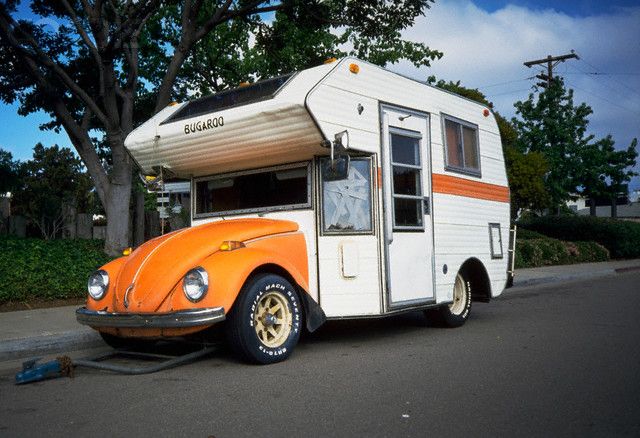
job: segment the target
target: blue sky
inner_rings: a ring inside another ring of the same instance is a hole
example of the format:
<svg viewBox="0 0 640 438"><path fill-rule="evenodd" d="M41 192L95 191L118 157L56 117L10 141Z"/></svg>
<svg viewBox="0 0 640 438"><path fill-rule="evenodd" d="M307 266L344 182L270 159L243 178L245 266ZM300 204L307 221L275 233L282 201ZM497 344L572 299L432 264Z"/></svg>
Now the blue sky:
<svg viewBox="0 0 640 438"><path fill-rule="evenodd" d="M539 10L552 9L573 16L586 16L599 14L616 12L620 7L631 7L640 5L640 1L636 0L615 0L611 1L603 0L598 1L590 0L539 0L535 1L527 0L513 0L509 1L503 0L479 0L474 2L476 4L489 12L494 12L508 5L518 6L534 10Z"/></svg>
<svg viewBox="0 0 640 438"><path fill-rule="evenodd" d="M444 79L461 80L464 85L480 89L493 101L498 111L509 117L513 115L513 102L526 99L534 81L529 78L540 71L536 68L528 69L521 64L525 61L565 53L574 48L582 59L568 61L558 66L556 72L564 77L568 86L574 89L577 102L586 102L594 109L589 130L599 138L611 133L619 147L628 145L634 137L640 137L640 0L615 0L611 1L575 0L563 1L541 0L437 0L430 10L404 33L407 38L423 42L444 52L445 56L430 68L417 69L405 63L394 65L390 69L421 79L433 74ZM40 132L38 125L49 120L45 113L22 117L17 115L17 105L0 104L0 148L11 151L16 159L30 159L33 146L38 142L48 145L72 146L65 133ZM632 181L632 188L640 189L640 177Z"/></svg>

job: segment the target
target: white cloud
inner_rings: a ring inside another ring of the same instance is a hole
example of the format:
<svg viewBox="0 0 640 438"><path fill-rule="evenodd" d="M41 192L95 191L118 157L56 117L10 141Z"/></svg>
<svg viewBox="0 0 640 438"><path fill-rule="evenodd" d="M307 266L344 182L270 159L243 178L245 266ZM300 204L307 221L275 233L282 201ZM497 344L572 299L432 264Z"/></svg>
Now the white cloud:
<svg viewBox="0 0 640 438"><path fill-rule="evenodd" d="M522 62L567 53L573 48L582 60L570 60L557 66L554 72L565 77L567 84L575 90L576 102L586 102L595 110L590 119L592 132L599 137L611 133L619 147L626 147L634 137L640 137L640 13L640 7L618 9L615 13L583 17L574 17L551 10L533 10L511 5L490 13L478 7L470 0L439 1L404 34L406 38L427 43L430 47L444 51L444 58L434 62L432 68L419 70L405 62L389 68L422 80L432 74L442 79L462 81L463 85L480 89L493 101L498 111L509 117L513 115L513 102L526 99L534 80L525 80L540 72L542 68L526 68ZM614 75L589 75L595 73L619 73ZM640 180L636 179L632 185L640 187Z"/></svg>

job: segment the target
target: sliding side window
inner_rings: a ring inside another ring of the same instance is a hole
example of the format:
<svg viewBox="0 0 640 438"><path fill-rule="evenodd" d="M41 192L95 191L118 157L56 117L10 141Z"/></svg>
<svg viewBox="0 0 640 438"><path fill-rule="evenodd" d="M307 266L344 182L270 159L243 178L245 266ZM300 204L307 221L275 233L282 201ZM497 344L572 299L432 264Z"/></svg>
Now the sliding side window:
<svg viewBox="0 0 640 438"><path fill-rule="evenodd" d="M475 176L480 176L480 158L478 142L478 126L449 116L443 116L445 133L444 137L446 165L447 170L468 174Z"/></svg>

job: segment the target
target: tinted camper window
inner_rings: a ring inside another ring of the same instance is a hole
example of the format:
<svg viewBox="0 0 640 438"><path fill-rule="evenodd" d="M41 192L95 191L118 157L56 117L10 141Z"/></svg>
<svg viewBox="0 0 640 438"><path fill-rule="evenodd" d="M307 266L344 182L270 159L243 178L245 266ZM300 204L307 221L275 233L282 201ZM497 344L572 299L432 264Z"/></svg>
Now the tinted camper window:
<svg viewBox="0 0 640 438"><path fill-rule="evenodd" d="M308 164L281 167L256 170L216 176L200 179L195 182L196 200L196 206L195 215L210 215L237 214L255 211L276 210L281 210L310 207L309 174Z"/></svg>
<svg viewBox="0 0 640 438"><path fill-rule="evenodd" d="M477 126L464 121L447 116L443 116L444 120L444 135L446 166L448 170L480 176L480 157L478 143L478 130Z"/></svg>

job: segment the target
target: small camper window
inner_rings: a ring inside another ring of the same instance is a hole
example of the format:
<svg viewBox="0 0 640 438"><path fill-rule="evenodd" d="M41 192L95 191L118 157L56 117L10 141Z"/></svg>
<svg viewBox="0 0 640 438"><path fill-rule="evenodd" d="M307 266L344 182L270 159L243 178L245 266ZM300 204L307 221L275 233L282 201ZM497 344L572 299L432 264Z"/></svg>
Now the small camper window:
<svg viewBox="0 0 640 438"><path fill-rule="evenodd" d="M310 207L309 170L307 163L294 165L282 166L274 168L254 170L210 177L197 180L195 184L196 199L195 204L195 217L213 216L225 214L239 214L260 211L293 209Z"/></svg>
<svg viewBox="0 0 640 438"><path fill-rule="evenodd" d="M348 176L345 180L326 181L323 174L322 189L323 210L322 208L323 230L324 234L337 233L372 233L371 173L371 160L367 158L351 158ZM326 165L320 168L325 169Z"/></svg>
<svg viewBox="0 0 640 438"><path fill-rule="evenodd" d="M478 147L478 130L477 126L449 116L443 116L444 120L444 137L446 164L447 170L470 174L476 176L480 176L479 148Z"/></svg>

